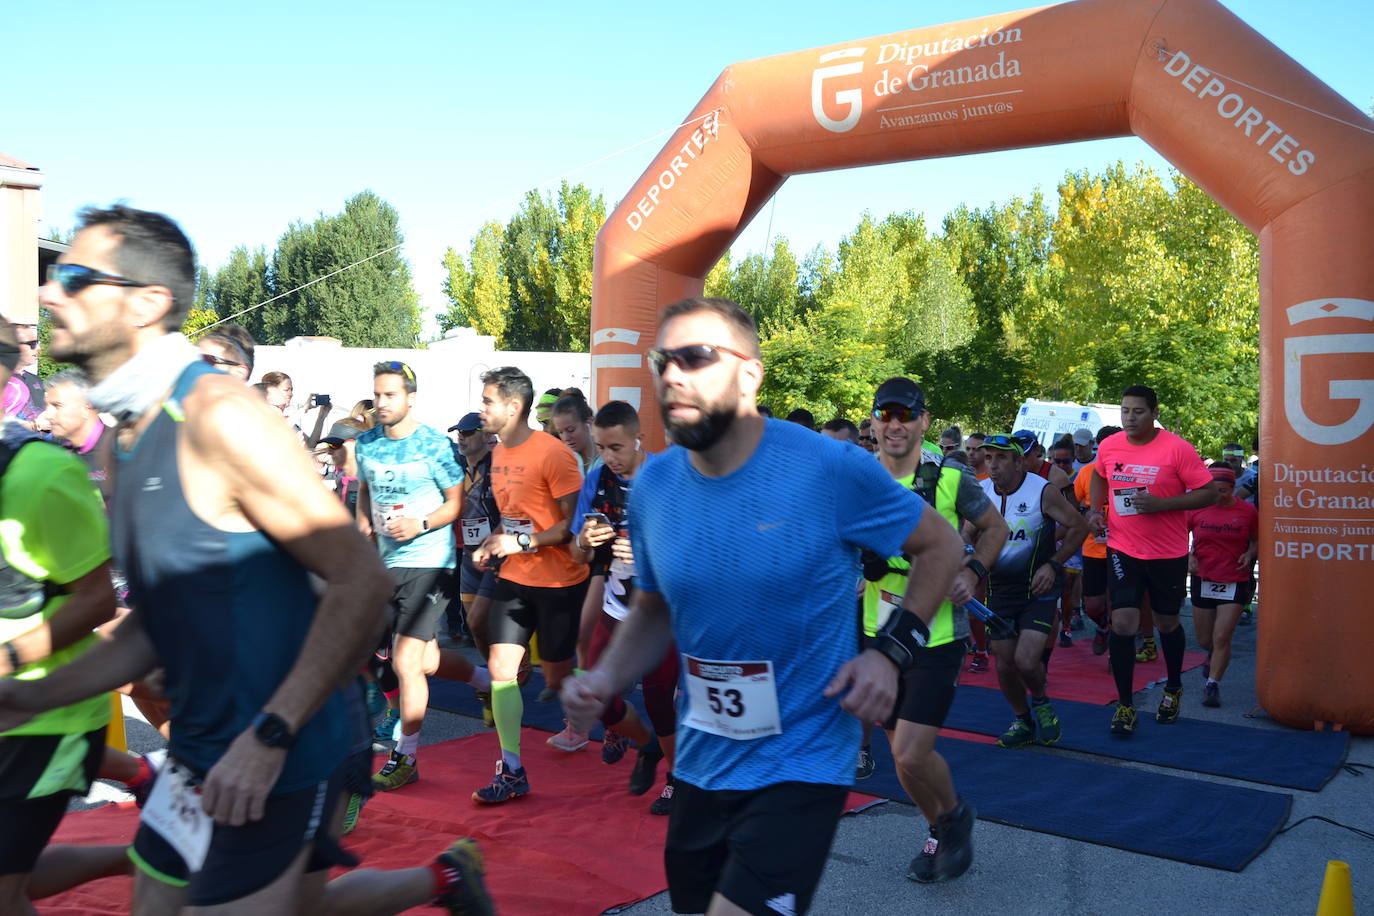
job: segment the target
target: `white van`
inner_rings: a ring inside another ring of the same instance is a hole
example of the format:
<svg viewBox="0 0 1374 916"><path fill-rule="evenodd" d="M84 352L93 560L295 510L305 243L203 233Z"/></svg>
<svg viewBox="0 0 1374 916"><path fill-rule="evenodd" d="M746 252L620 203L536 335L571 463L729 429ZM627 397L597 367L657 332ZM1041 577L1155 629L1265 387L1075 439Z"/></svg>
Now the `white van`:
<svg viewBox="0 0 1374 916"><path fill-rule="evenodd" d="M1028 429L1035 432L1040 442L1047 448L1059 439L1081 428L1087 428L1095 435L1100 428L1108 425L1120 427L1121 422L1120 404L1079 404L1071 402L1041 400L1032 398L1022 404L1012 425L1012 430Z"/></svg>

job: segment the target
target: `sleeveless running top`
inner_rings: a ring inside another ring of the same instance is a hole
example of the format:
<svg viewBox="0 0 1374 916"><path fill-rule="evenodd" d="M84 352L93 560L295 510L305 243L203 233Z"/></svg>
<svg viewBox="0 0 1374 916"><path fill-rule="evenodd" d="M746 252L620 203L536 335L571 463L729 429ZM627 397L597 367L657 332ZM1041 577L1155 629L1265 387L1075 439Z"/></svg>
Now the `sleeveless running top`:
<svg viewBox="0 0 1374 916"><path fill-rule="evenodd" d="M113 557L128 578L131 598L166 671L166 692L171 704L170 754L203 773L213 766L279 687L298 656L318 606L305 568L262 532L225 532L204 522L187 505L180 480L177 451L183 413L181 403L201 376L216 371L199 361L183 371L164 407L128 453L117 449L117 470L111 520ZM349 747L345 697L337 689L300 730L272 793L277 794L305 788L329 777Z"/></svg>
<svg viewBox="0 0 1374 916"><path fill-rule="evenodd" d="M1018 489L1013 493L1005 495L998 493L991 478L979 482L1009 526L1010 534L989 574L988 594L990 598L1031 598L1030 583L1035 571L1052 557L1055 547L1055 522L1043 514L1041 507L1042 492L1048 484L1045 478L1027 473Z"/></svg>

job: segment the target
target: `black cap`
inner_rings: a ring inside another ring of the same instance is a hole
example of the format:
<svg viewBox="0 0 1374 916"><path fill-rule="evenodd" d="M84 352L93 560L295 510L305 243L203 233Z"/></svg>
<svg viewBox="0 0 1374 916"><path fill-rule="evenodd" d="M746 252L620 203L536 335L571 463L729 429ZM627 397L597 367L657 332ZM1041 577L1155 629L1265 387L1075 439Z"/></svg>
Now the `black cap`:
<svg viewBox="0 0 1374 916"><path fill-rule="evenodd" d="M907 407L918 412L926 410L923 390L911 379L904 377L895 377L889 379L880 385L874 395L873 404L874 410L888 405L895 404Z"/></svg>

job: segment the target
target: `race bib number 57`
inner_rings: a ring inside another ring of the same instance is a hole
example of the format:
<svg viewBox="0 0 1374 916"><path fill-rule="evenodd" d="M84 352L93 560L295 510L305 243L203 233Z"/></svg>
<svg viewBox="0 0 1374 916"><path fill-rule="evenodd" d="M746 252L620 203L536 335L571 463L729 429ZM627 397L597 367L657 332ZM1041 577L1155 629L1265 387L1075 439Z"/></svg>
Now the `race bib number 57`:
<svg viewBox="0 0 1374 916"><path fill-rule="evenodd" d="M771 661L713 661L684 656L689 703L682 724L700 731L736 740L748 740L781 733L775 678Z"/></svg>

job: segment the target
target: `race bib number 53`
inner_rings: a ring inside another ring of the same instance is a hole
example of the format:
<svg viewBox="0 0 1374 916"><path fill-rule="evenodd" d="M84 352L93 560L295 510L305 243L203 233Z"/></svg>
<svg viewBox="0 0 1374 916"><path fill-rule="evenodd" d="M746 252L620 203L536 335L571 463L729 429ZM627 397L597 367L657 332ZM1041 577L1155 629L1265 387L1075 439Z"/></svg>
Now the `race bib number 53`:
<svg viewBox="0 0 1374 916"><path fill-rule="evenodd" d="M782 733L772 661L713 661L684 656L688 704L683 724L701 731L736 740L748 740Z"/></svg>

